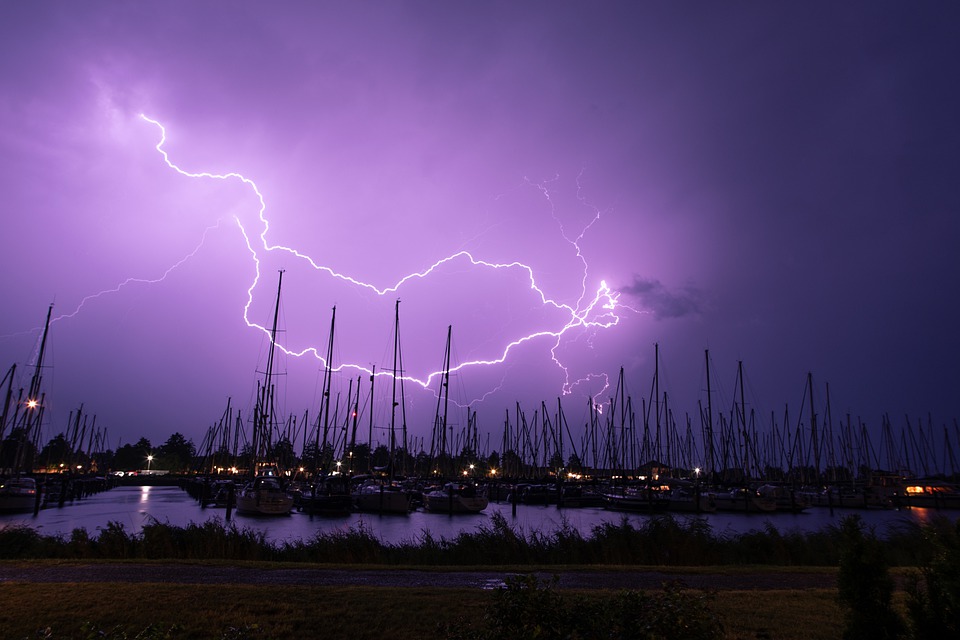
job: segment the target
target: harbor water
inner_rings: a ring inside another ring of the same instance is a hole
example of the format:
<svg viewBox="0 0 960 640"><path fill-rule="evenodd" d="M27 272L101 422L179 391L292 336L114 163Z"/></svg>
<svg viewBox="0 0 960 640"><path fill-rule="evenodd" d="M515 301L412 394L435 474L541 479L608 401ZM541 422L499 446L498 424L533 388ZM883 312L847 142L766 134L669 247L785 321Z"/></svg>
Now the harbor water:
<svg viewBox="0 0 960 640"><path fill-rule="evenodd" d="M362 529L386 543L416 543L429 534L435 539L452 539L462 532L474 532L483 527L491 527L491 515L499 512L516 532L549 534L563 527L571 528L588 538L594 528L605 523L620 524L624 519L639 527L650 515L611 511L601 508L558 508L554 506L517 505L515 514L512 504L491 502L482 513L467 515L444 515L417 510L407 515L382 515L353 513L341 516L312 516L298 512L279 517L255 517L233 514L231 521L239 527L262 531L267 539L274 542L311 539L319 533L333 533ZM214 518L225 520L225 509L202 508L186 492L175 486L119 486L58 507L54 506L41 509L38 514L0 514L0 526L25 525L45 535L69 536L74 529L84 528L93 536L111 523L121 524L128 533L138 533L144 525L155 521L178 526L203 523ZM938 511L924 508L859 510L812 507L800 513L745 514L726 512L697 515L673 514L679 522L693 517L705 519L715 536L733 535L773 527L781 533L818 531L826 527L838 525L845 516L855 513L881 536L896 527L922 523L940 515L960 519L960 510Z"/></svg>

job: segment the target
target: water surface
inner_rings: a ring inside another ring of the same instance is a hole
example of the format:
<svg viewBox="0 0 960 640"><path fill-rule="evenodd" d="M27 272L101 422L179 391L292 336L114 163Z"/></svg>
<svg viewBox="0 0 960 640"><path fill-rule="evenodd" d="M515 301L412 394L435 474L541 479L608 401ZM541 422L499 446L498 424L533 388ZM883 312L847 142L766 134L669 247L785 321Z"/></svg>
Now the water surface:
<svg viewBox="0 0 960 640"><path fill-rule="evenodd" d="M517 506L515 516L511 504L492 502L482 514L454 516L416 511L406 516L391 515L353 514L338 517L314 516L296 512L284 517L251 517L234 513L232 521L239 526L263 531L269 541L308 540L320 532L334 532L362 528L387 543L418 542L428 533L436 539L450 539L462 532L472 532L483 526L491 527L491 514L500 513L512 527L523 533L539 532L549 534L564 526L574 528L587 537L595 527L604 523L618 524L625 518L638 527L650 516L609 511L601 508L559 509L555 506ZM225 519L224 509L202 508L180 488L167 486L120 486L63 506L42 509L36 517L31 514L0 514L0 525L25 524L44 534L68 536L73 529L84 528L93 535L112 522L122 524L129 533L138 533L145 524L156 521L182 526L192 523L202 523L213 518ZM929 509L879 510L831 510L817 507L800 514L784 513L750 515L733 513L719 513L695 516L680 514L673 516L681 522L693 517L705 519L716 535L733 535L772 526L782 533L816 531L839 523L847 514L856 513L881 536L893 527L924 522L940 514L956 519L960 516L960 511L934 511Z"/></svg>

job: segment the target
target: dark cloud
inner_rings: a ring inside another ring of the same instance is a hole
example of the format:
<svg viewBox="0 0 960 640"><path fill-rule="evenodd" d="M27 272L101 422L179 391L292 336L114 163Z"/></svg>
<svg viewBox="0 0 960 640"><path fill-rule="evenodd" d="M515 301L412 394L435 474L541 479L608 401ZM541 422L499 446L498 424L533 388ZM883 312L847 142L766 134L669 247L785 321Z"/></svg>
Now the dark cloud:
<svg viewBox="0 0 960 640"><path fill-rule="evenodd" d="M671 290L664 286L658 279L648 279L635 275L632 283L619 289L623 293L636 298L645 310L652 312L656 319L679 318L689 316L700 316L703 306L703 293L690 285Z"/></svg>

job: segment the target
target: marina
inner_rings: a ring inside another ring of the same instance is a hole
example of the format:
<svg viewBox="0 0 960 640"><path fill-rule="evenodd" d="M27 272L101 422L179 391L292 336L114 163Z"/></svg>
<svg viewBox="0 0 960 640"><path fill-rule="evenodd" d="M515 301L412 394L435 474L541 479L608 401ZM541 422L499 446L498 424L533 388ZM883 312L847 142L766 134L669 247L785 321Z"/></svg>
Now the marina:
<svg viewBox="0 0 960 640"><path fill-rule="evenodd" d="M617 511L597 507L559 508L555 505L518 505L515 511L510 503L491 501L481 513L449 515L417 509L404 516L353 512L339 515L311 515L296 510L283 517L248 516L234 513L231 522L238 527L260 531L271 541L308 540L320 533L348 532L361 529L386 543L419 542L428 534L435 539L452 539L462 532L474 532L490 525L493 514L500 514L516 532L551 534L562 528L572 528L587 538L594 527L626 521L638 525L652 516L640 513ZM36 516L29 513L0 514L0 527L28 526L45 535L69 537L74 529L83 528L93 536L112 523L121 524L128 533L137 534L144 525L154 521L179 526L226 518L224 508L202 507L178 486L125 485L93 494L60 507L52 506L40 510ZM837 525L847 515L857 512L867 526L874 527L880 535L891 528L921 524L939 515L960 518L960 510L939 510L928 508L858 510L815 507L800 513L749 514L734 512L718 512L706 514L671 514L674 518L686 522L693 518L703 519L715 535L735 535L772 526L782 533L795 532L806 533Z"/></svg>

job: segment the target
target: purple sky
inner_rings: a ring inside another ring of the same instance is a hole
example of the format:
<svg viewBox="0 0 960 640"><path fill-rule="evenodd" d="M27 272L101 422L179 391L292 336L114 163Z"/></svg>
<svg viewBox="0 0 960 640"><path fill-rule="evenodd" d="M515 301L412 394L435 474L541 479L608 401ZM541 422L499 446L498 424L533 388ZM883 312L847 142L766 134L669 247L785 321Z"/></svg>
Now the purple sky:
<svg viewBox="0 0 960 640"><path fill-rule="evenodd" d="M738 360L744 363L748 404L764 424L799 414L808 371L813 373L818 411L824 411L826 382L836 420L848 413L875 428L887 412L896 426L931 414L938 427L958 416L960 241L958 10L954 3L905 3L369 2L146 2L0 2L0 184L2 207L0 367L29 369L47 304L55 303L46 384L50 438L80 403L109 431L112 446L144 436L158 443L177 430L199 442L233 396L234 406L249 412L267 348L260 326L270 325L278 269L285 269L280 344L290 351L327 350L331 307L338 306L334 364L391 368L394 302L399 296L405 374L422 381L442 367L446 326L453 325L453 365L502 359L495 365L467 365L452 379L451 397L478 410L480 430L498 444L505 412L518 402L530 412L561 397L571 427L585 423L589 395L605 402L621 365L635 403L650 396L655 342L661 347L661 383L681 424L687 411L699 433L698 401L706 402L704 349L710 349L716 408L730 411ZM317 414L323 364L310 354L281 357L283 411ZM410 433L428 438L436 400L412 383L406 384ZM163 124L169 161L185 173L240 174L248 180L189 177L168 166L157 148L162 130L139 114ZM381 377L374 406L378 424L388 423L388 380ZM334 385L344 396L361 371L346 365ZM605 281L611 292L589 309Z"/></svg>

